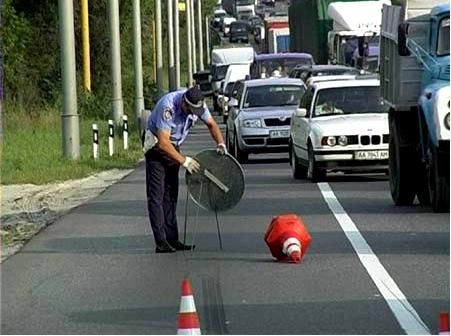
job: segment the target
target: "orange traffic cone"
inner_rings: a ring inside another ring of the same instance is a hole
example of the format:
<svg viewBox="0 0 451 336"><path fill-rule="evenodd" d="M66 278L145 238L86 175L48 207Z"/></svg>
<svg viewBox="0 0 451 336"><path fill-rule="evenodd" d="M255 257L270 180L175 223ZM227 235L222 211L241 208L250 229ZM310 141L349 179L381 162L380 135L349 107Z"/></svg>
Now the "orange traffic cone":
<svg viewBox="0 0 451 336"><path fill-rule="evenodd" d="M295 214L284 214L273 217L273 218L268 228L264 239L270 249L272 255L279 261L285 261L293 263L300 263L306 252L311 242L311 237L302 219Z"/></svg>
<svg viewBox="0 0 451 336"><path fill-rule="evenodd" d="M439 335L450 335L450 322L449 313L447 312L441 312L439 316Z"/></svg>
<svg viewBox="0 0 451 336"><path fill-rule="evenodd" d="M201 333L199 321L192 292L191 282L187 279L182 280L181 293L181 299L178 319L177 330L177 335L201 335Z"/></svg>

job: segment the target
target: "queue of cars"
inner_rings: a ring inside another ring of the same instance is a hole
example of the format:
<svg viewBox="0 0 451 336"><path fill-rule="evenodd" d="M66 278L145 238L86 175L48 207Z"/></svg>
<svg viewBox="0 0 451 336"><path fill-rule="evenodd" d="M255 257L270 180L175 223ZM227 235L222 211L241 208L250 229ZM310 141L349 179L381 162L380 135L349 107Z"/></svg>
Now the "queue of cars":
<svg viewBox="0 0 451 336"><path fill-rule="evenodd" d="M294 179L306 178L317 182L325 178L328 172L388 172L388 108L380 98L379 91L380 83L376 76L361 73L358 69L334 65L322 66L304 64L293 68L290 73L293 77L272 76L268 78L246 79L231 83L224 94L228 96L227 103L229 116L226 122L226 144L229 151L239 162L245 162L250 154L257 154L275 152L287 152Z"/></svg>
<svg viewBox="0 0 451 336"><path fill-rule="evenodd" d="M388 119L388 108L380 98L380 83L378 77L353 67L340 65L316 65L311 54L305 53L254 53L252 62L231 62L227 59L223 63L225 74L220 80L220 87L214 101L215 107L222 115L226 124L225 139L228 150L239 162L246 162L250 154L279 153L287 153L294 179L306 178L316 182L324 179L329 172L359 172L374 171L388 173L388 148L389 142ZM232 42L248 42L249 32L259 32L262 21L261 17L249 14L245 17L232 18L220 11L214 15L213 24ZM233 53L246 47L242 46L233 46L234 50L227 50Z"/></svg>

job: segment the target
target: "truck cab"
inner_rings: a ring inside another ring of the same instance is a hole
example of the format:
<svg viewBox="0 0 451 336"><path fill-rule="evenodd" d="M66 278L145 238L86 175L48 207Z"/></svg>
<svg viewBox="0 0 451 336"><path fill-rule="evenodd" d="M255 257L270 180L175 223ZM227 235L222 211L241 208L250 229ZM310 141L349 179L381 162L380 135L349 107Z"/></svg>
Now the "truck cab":
<svg viewBox="0 0 451 336"><path fill-rule="evenodd" d="M381 10L383 4L390 4L389 0L383 0L379 1L335 2L330 3L328 7L328 14L332 21L333 29L328 32L328 64L341 64L355 67L361 69L373 71L377 71L378 65ZM359 15L355 15L358 11Z"/></svg>
<svg viewBox="0 0 451 336"><path fill-rule="evenodd" d="M450 13L448 3L437 5L437 0L412 1L403 0L402 6L384 6L382 22L383 36L381 42L381 70L382 96L391 106L389 113L390 137L390 188L393 200L398 205L411 205L416 195L421 204L426 205L431 204L435 212L449 211L450 193L449 185L450 175L449 165L450 117L450 109L451 89L449 85L450 75L449 41Z"/></svg>

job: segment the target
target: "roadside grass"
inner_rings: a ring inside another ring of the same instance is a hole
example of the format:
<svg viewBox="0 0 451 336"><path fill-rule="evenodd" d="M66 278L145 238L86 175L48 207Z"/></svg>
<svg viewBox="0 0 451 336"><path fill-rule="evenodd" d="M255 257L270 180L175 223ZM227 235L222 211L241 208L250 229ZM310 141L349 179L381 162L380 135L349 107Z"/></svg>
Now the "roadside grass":
<svg viewBox="0 0 451 336"><path fill-rule="evenodd" d="M114 155L110 157L108 153L108 120L97 120L80 116L80 161L63 158L63 146L62 141L61 118L59 111L49 109L42 111L37 114L30 114L17 111L10 111L3 114L3 146L1 150L1 184L22 184L26 183L41 184L85 177L93 173L112 168L125 169L136 167L137 163L143 156L140 139L131 117L129 117L129 135L128 150L123 149L122 131L115 133ZM92 151L92 123L97 123L99 131L99 159L94 161Z"/></svg>

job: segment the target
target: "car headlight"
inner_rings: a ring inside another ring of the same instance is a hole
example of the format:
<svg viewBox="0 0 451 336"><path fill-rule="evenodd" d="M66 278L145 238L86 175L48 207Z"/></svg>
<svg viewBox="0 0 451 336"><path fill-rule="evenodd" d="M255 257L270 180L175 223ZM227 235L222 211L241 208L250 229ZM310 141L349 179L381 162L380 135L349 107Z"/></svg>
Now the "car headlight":
<svg viewBox="0 0 451 336"><path fill-rule="evenodd" d="M262 127L260 119L247 119L242 121L242 125L245 127L253 128L257 128Z"/></svg>
<svg viewBox="0 0 451 336"><path fill-rule="evenodd" d="M346 146L348 144L348 140L346 136L339 136L338 139L338 144L342 146Z"/></svg>
<svg viewBox="0 0 451 336"><path fill-rule="evenodd" d="M447 130L450 130L450 112L448 112L445 117L444 120L444 124Z"/></svg>
<svg viewBox="0 0 451 336"><path fill-rule="evenodd" d="M336 137L332 136L327 136L329 137L323 137L321 141L321 143L323 146L325 145L333 147L334 146L337 144L337 140Z"/></svg>

